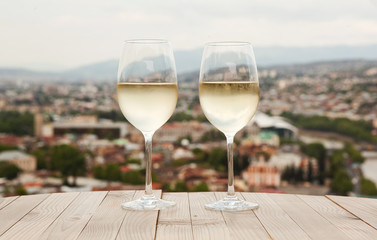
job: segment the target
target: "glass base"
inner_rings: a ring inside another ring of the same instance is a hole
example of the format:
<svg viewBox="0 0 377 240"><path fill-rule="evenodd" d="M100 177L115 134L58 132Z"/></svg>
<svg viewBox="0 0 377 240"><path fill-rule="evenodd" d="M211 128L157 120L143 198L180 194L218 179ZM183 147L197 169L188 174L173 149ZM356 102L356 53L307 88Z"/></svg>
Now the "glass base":
<svg viewBox="0 0 377 240"><path fill-rule="evenodd" d="M216 202L212 203L205 204L205 208L209 210L214 210L233 211L237 211L250 210L255 209L259 207L260 206L256 203L249 202L242 200L235 196L226 196L225 198Z"/></svg>
<svg viewBox="0 0 377 240"><path fill-rule="evenodd" d="M121 204L122 208L129 210L160 210L169 207L175 206L176 204L175 202L169 201L164 200L157 198L153 195L147 196L149 195L145 195L139 199L133 201L127 202Z"/></svg>

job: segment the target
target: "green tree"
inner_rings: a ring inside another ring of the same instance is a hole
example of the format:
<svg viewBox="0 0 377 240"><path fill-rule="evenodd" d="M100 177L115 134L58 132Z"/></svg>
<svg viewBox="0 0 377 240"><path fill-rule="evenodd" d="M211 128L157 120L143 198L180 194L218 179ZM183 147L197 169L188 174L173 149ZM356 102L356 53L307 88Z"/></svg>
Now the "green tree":
<svg viewBox="0 0 377 240"><path fill-rule="evenodd" d="M201 182L195 186L192 191L195 192L208 192L209 190L209 189L208 185L204 182Z"/></svg>
<svg viewBox="0 0 377 240"><path fill-rule="evenodd" d="M329 158L330 160L330 176L333 177L335 176L336 171L338 171L340 169L345 169L345 163L344 152L340 150L335 150Z"/></svg>
<svg viewBox="0 0 377 240"><path fill-rule="evenodd" d="M180 159L179 159L172 161L170 165L170 166L175 167L177 167L185 165L189 162L188 161Z"/></svg>
<svg viewBox="0 0 377 240"><path fill-rule="evenodd" d="M248 155L242 155L241 157L237 151L234 151L234 173L235 175L239 175L242 171L248 168L249 164L249 159Z"/></svg>
<svg viewBox="0 0 377 240"><path fill-rule="evenodd" d="M357 140L361 140L373 143L377 143L377 136L373 136L370 131L374 128L370 122L362 121L353 121L346 118L342 118L330 119L326 117L322 116L314 116L296 115L289 112L283 112L282 116L289 119L295 124L300 127L306 129L323 131L334 132L345 135L349 136Z"/></svg>
<svg viewBox="0 0 377 240"><path fill-rule="evenodd" d="M208 157L208 154L201 149L198 148L194 148L196 149L192 149L194 150L192 151L195 156L197 161L202 162L206 161Z"/></svg>
<svg viewBox="0 0 377 240"><path fill-rule="evenodd" d="M15 189L15 194L18 195L27 195L28 194L26 190L22 187L17 187L19 188Z"/></svg>
<svg viewBox="0 0 377 240"><path fill-rule="evenodd" d="M361 154L361 152L357 149L350 143L346 142L344 148L345 152L348 154L352 161L352 162L361 164L362 163L363 163L365 159L364 158Z"/></svg>
<svg viewBox="0 0 377 240"><path fill-rule="evenodd" d="M221 141L225 138L223 133L217 130L213 129L209 130L210 131L205 132L201 138L201 142L220 141Z"/></svg>
<svg viewBox="0 0 377 240"><path fill-rule="evenodd" d="M335 175L330 185L331 191L339 195L347 195L348 193L349 192L353 190L353 184L352 184L350 176L348 175L346 171L342 170L338 170L335 174Z"/></svg>
<svg viewBox="0 0 377 240"><path fill-rule="evenodd" d="M56 146L52 149L51 160L52 168L59 171L63 177L64 183L68 185L68 176L73 176L73 181L72 185L76 187L76 179L78 175L84 173L86 170L85 157L83 153L76 148L70 145L64 145L60 145Z"/></svg>
<svg viewBox="0 0 377 240"><path fill-rule="evenodd" d="M302 145L301 148L302 152L303 152L309 156L314 158L317 159L319 172L318 177L320 184L322 184L324 183L325 171L325 164L327 152L323 144L319 143L313 143L306 145Z"/></svg>
<svg viewBox="0 0 377 240"><path fill-rule="evenodd" d="M372 196L376 196L377 194L377 190L376 186L374 182L368 179L364 178L362 178L361 181L361 194L366 195Z"/></svg>
<svg viewBox="0 0 377 240"><path fill-rule="evenodd" d="M128 183L134 185L140 185L145 183L145 181L140 171L135 170L131 170L125 173L124 173L122 178L123 182Z"/></svg>
<svg viewBox="0 0 377 240"><path fill-rule="evenodd" d="M188 190L188 188L185 182L177 181L179 182L176 182L174 190L176 192L187 192Z"/></svg>
<svg viewBox="0 0 377 240"><path fill-rule="evenodd" d="M15 146L3 144L0 144L0 152L10 150L17 150L17 147Z"/></svg>
<svg viewBox="0 0 377 240"><path fill-rule="evenodd" d="M105 169L105 176L106 180L111 181L121 181L122 179L122 174L119 165L118 165L114 163L107 163Z"/></svg>
<svg viewBox="0 0 377 240"><path fill-rule="evenodd" d="M172 190L169 183L164 183L162 188L166 191L168 192L172 192Z"/></svg>
<svg viewBox="0 0 377 240"><path fill-rule="evenodd" d="M283 181L284 180L289 182L293 182L295 178L295 169L294 165L290 165L292 166L286 166L282 173L281 177Z"/></svg>
<svg viewBox="0 0 377 240"><path fill-rule="evenodd" d="M225 171L227 167L226 165L227 161L227 151L222 148L216 147L212 149L211 150L208 157L208 163L215 169L219 171Z"/></svg>
<svg viewBox="0 0 377 240"><path fill-rule="evenodd" d="M152 182L155 183L160 183L160 180L158 176L153 172L152 173Z"/></svg>
<svg viewBox="0 0 377 240"><path fill-rule="evenodd" d="M37 169L47 169L48 167L46 160L47 155L46 151L45 151L41 149L37 149L33 151L32 150L31 155L32 155L36 157L37 161Z"/></svg>
<svg viewBox="0 0 377 240"><path fill-rule="evenodd" d="M34 116L30 113L28 112L22 113L15 111L1 111L0 114L0 132L5 133L9 133L17 135L33 135L34 131Z"/></svg>
<svg viewBox="0 0 377 240"><path fill-rule="evenodd" d="M15 179L22 170L18 167L15 165L11 163L5 162L0 162L0 177L4 177L8 179L9 180Z"/></svg>
<svg viewBox="0 0 377 240"><path fill-rule="evenodd" d="M92 169L94 177L94 178L99 179L106 179L106 174L104 168L98 165L96 167L95 165Z"/></svg>
<svg viewBox="0 0 377 240"><path fill-rule="evenodd" d="M130 158L132 159L127 159L127 164L134 164L141 165L141 160L140 159Z"/></svg>
<svg viewBox="0 0 377 240"><path fill-rule="evenodd" d="M308 166L308 170L307 179L305 179L309 182L312 182L314 177L313 174L313 168L312 163L313 162L309 161Z"/></svg>
<svg viewBox="0 0 377 240"><path fill-rule="evenodd" d="M303 182L304 178L304 172L302 168L299 167L295 169L295 181L298 182Z"/></svg>
<svg viewBox="0 0 377 240"><path fill-rule="evenodd" d="M303 169L299 167L295 167L294 165L289 165L291 166L287 166L283 171L281 176L282 180L285 180L291 183L298 183L304 181L304 174Z"/></svg>

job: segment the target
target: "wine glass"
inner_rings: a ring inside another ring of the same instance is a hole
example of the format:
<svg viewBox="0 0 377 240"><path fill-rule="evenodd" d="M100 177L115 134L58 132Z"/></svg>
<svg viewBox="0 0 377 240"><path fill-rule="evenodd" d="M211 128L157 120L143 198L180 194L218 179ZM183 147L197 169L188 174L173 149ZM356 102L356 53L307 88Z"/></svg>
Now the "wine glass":
<svg viewBox="0 0 377 240"><path fill-rule="evenodd" d="M225 210L232 211L254 209L258 207L258 204L244 201L240 199L235 195L234 184L233 159L233 142L235 134L247 124L253 117L257 109L259 101L259 87L256 64L252 47L250 43L244 42L215 42L206 44L203 54L200 72L199 85L199 93L200 103L204 113L208 120L219 130L226 136L227 144L228 172L228 190L225 198L213 203L205 204L205 208L213 210Z"/></svg>
<svg viewBox="0 0 377 240"><path fill-rule="evenodd" d="M141 39L139 40L129 40L125 42L122 54L120 58L118 73L117 95L120 108L123 114L131 124L143 133L145 141L145 154L146 172L145 193L141 198L130 202L123 203L122 207L126 209L139 210L158 210L175 205L175 203L157 198L152 191L152 165L151 161L152 145L152 139L154 132L164 124L171 116L176 106L178 95L177 78L174 58L172 49L169 42L165 40L153 39Z"/></svg>

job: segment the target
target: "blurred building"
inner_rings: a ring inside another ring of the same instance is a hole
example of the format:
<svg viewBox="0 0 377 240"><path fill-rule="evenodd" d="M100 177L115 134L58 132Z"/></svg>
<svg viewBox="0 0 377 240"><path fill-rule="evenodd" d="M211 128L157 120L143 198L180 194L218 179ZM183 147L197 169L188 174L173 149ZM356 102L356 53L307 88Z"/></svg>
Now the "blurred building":
<svg viewBox="0 0 377 240"><path fill-rule="evenodd" d="M34 114L34 135L37 137L41 137L43 136L42 132L43 126L43 114L39 113L35 113L37 114Z"/></svg>
<svg viewBox="0 0 377 240"><path fill-rule="evenodd" d="M242 141L242 144L245 145L266 145L274 147L279 147L280 141L279 137L276 132L270 131L261 131L257 134L254 134L249 136L249 137Z"/></svg>
<svg viewBox="0 0 377 240"><path fill-rule="evenodd" d="M172 158L175 160L182 159L186 160L190 160L195 158L194 154L189 150L181 147L176 149L175 149L172 154Z"/></svg>
<svg viewBox="0 0 377 240"><path fill-rule="evenodd" d="M257 112L254 118L254 122L261 130L270 131L276 132L279 136L281 138L293 138L297 137L298 133L298 129L284 119L278 116L269 116L261 112Z"/></svg>
<svg viewBox="0 0 377 240"><path fill-rule="evenodd" d="M25 138L17 136L13 135L4 134L0 134L0 144L10 145L14 146L18 146L22 144Z"/></svg>
<svg viewBox="0 0 377 240"><path fill-rule="evenodd" d="M79 116L74 118L64 119L50 123L44 123L42 127L38 126L38 130L42 136L47 137L62 135L69 133L73 133L78 135L87 134L93 134L101 138L119 138L124 137L127 133L127 124L122 122L113 122L109 120L99 121L96 116Z"/></svg>
<svg viewBox="0 0 377 240"><path fill-rule="evenodd" d="M246 181L249 188L252 189L257 190L268 187L272 187L276 188L279 187L280 183L280 173L276 167L264 161L259 161L257 162L252 162L247 169L242 172L242 178Z"/></svg>
<svg viewBox="0 0 377 240"><path fill-rule="evenodd" d="M300 154L291 152L288 153L284 152L277 152L276 154L272 155L269 161L271 164L281 171L283 171L286 167L291 166L293 166L297 168L299 167L303 158L304 157Z"/></svg>
<svg viewBox="0 0 377 240"><path fill-rule="evenodd" d="M8 162L16 165L17 166L22 170L26 172L35 171L37 167L37 162L36 157L24 153L20 151L4 151L0 153L0 161Z"/></svg>
<svg viewBox="0 0 377 240"><path fill-rule="evenodd" d="M155 137L160 142L174 142L181 138L188 137L189 137L194 141L198 141L203 135L206 132L213 128L209 123L203 123L196 121L190 121L188 122L178 122L168 123L163 126L156 132Z"/></svg>

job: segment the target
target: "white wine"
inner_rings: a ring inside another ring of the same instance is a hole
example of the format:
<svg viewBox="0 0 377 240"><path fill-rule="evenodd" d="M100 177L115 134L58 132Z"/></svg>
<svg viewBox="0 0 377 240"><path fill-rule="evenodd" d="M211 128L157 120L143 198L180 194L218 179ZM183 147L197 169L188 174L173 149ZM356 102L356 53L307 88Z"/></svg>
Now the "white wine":
<svg viewBox="0 0 377 240"><path fill-rule="evenodd" d="M120 107L123 114L131 124L144 133L148 132L152 133L162 126L171 116L176 106L178 95L178 91L177 84L173 83L117 83L117 94Z"/></svg>
<svg viewBox="0 0 377 240"><path fill-rule="evenodd" d="M259 101L259 86L257 82L244 82L237 81L233 82L201 82L199 86L199 97L201 106L207 118L212 124L226 135L233 135L246 125L252 118L256 112Z"/></svg>

